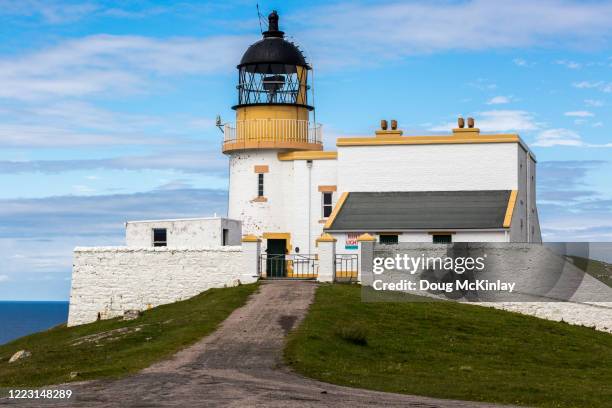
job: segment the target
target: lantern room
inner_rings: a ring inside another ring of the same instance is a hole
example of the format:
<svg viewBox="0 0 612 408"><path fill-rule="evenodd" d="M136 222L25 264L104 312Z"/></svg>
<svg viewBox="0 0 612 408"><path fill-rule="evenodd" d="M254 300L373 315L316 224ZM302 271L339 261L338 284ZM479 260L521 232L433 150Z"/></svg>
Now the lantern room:
<svg viewBox="0 0 612 408"><path fill-rule="evenodd" d="M307 63L302 51L293 43L284 39L284 32L279 30L279 16L274 10L268 17L269 23L268 30L262 33L263 38L249 47L244 54L238 66L238 102L233 108L236 112L236 124L225 124L223 149L224 153L239 150L262 149L322 150L320 126L310 121L315 112L312 103L311 67Z"/></svg>

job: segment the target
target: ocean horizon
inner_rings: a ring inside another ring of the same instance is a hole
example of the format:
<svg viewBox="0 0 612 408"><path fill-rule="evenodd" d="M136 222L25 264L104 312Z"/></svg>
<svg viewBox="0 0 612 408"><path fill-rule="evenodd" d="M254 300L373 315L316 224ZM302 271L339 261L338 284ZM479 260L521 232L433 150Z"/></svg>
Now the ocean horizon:
<svg viewBox="0 0 612 408"><path fill-rule="evenodd" d="M67 322L69 301L0 301L0 345L30 334L46 330L57 325Z"/></svg>

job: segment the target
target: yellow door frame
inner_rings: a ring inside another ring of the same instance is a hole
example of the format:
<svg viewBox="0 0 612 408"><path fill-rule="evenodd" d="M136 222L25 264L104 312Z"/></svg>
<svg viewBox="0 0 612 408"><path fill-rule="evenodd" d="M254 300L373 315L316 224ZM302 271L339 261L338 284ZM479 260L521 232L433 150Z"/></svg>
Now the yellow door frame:
<svg viewBox="0 0 612 408"><path fill-rule="evenodd" d="M262 236L263 239L286 239L286 248L287 254L290 254L292 249L291 240L291 233L285 232L264 232ZM292 277L293 273L293 267L292 263L285 259L287 273L287 277Z"/></svg>

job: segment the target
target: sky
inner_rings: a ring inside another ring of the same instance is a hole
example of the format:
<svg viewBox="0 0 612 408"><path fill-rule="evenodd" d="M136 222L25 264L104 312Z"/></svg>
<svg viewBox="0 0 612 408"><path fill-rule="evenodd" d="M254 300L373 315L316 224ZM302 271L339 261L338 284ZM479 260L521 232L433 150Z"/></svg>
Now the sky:
<svg viewBox="0 0 612 408"><path fill-rule="evenodd" d="M104 1L0 0L0 299L68 300L73 247L123 245L125 220L206 216L226 212L227 160L220 152L221 134L215 126L216 115L233 122L238 62L246 47L261 37L255 1ZM322 123L326 148L333 149L335 137L371 135L382 119L397 119L405 134L441 134L450 132L458 115L473 116L482 132L518 132L537 156L538 210L545 241L612 241L612 2L556 0L526 1L346 1L262 1L258 4L264 16L275 8L280 13L280 26L289 39L298 43L315 72L316 121Z"/></svg>

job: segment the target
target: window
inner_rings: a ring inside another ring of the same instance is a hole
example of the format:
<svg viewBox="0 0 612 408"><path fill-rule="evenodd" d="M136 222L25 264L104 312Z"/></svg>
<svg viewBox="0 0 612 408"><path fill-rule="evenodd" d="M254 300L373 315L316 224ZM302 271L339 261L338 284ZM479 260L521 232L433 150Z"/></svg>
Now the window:
<svg viewBox="0 0 612 408"><path fill-rule="evenodd" d="M382 234L379 236L379 240L380 244L385 244L389 245L398 244L398 235L396 234Z"/></svg>
<svg viewBox="0 0 612 408"><path fill-rule="evenodd" d="M331 214L333 209L332 202L333 193L331 192L323 192L322 195L322 206L323 218L328 218Z"/></svg>
<svg viewBox="0 0 612 408"><path fill-rule="evenodd" d="M263 197L264 195L264 175L263 173L259 173L258 176L258 195L259 197Z"/></svg>
<svg viewBox="0 0 612 408"><path fill-rule="evenodd" d="M222 246L224 246L228 245L228 236L229 230L224 228L223 230L222 228Z"/></svg>
<svg viewBox="0 0 612 408"><path fill-rule="evenodd" d="M452 235L450 234L436 234L432 235L432 242L435 244L447 244L452 243Z"/></svg>
<svg viewBox="0 0 612 408"><path fill-rule="evenodd" d="M156 247L163 247L167 246L167 229L163 228L154 228L153 231L153 246Z"/></svg>

